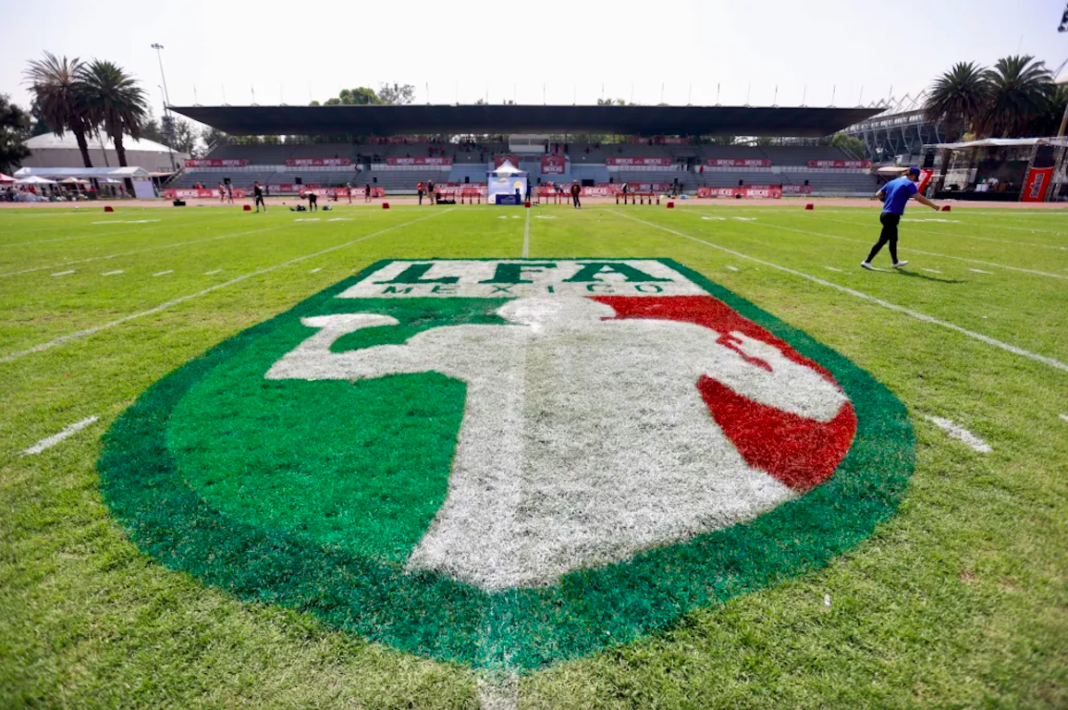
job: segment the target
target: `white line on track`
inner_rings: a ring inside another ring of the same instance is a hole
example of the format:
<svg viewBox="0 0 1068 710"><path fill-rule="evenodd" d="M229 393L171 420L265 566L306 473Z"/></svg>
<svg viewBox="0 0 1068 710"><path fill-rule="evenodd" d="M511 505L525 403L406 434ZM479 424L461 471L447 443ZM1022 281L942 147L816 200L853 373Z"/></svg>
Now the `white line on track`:
<svg viewBox="0 0 1068 710"><path fill-rule="evenodd" d="M104 272L100 275L103 276L109 276L122 274L125 272L122 270L114 270L112 271Z"/></svg>
<svg viewBox="0 0 1068 710"><path fill-rule="evenodd" d="M1035 243L1001 239L964 234L949 233L922 228L914 228L910 227L910 229L921 233L967 239L1018 246L1019 245L1068 251L1068 247L1058 245ZM825 221L851 225L859 227L866 227L873 226L868 223L848 220L833 219L819 216L815 218Z"/></svg>
<svg viewBox="0 0 1068 710"><path fill-rule="evenodd" d="M76 271L74 270L67 270L65 271L58 272L52 274L52 277L56 277L63 276L76 273Z"/></svg>
<svg viewBox="0 0 1068 710"><path fill-rule="evenodd" d="M1068 364L1047 356L1040 355L1016 346L935 318L914 310L884 300L866 293L831 282L812 275L757 258L681 232L619 212L608 210L610 212L652 227L762 265L809 280L816 283L876 304L883 307L909 316L918 320L948 329L992 346L1068 373Z"/></svg>
<svg viewBox="0 0 1068 710"><path fill-rule="evenodd" d="M844 273L844 270L834 267L828 266L824 266L825 269L833 272Z"/></svg>
<svg viewBox="0 0 1068 710"><path fill-rule="evenodd" d="M153 277L157 277L173 273L173 270L166 270L164 271L158 272L153 274Z"/></svg>
<svg viewBox="0 0 1068 710"><path fill-rule="evenodd" d="M739 270L738 268L731 265L726 265L726 267L725 268L733 272L738 272Z"/></svg>
<svg viewBox="0 0 1068 710"><path fill-rule="evenodd" d="M209 271L204 273L204 275L213 275L221 272L223 270L221 269L214 269L216 270Z"/></svg>
<svg viewBox="0 0 1068 710"><path fill-rule="evenodd" d="M911 253L937 257L982 265L1052 278L1068 280L1068 276L1019 267L1010 266L998 263L924 251L908 247L902 247ZM870 244L867 242L837 235L831 235L786 227L765 222L762 226L792 232L864 245Z"/></svg>
<svg viewBox="0 0 1068 710"><path fill-rule="evenodd" d="M316 252L302 256L268 267L251 272L187 295L163 303L157 306L96 326L77 331L20 351L16 351L0 357L0 363L6 363L74 341L140 318L158 313L185 302L244 281L308 259L318 257L392 231L451 212L452 208L429 216L420 218L389 227L359 238Z"/></svg>
<svg viewBox="0 0 1068 710"><path fill-rule="evenodd" d="M103 256L80 259L58 264L30 268L12 272L0 273L0 278L19 275L76 264L109 259L139 254L154 251L231 238L280 229L281 225L279 226L200 239L175 243Z"/></svg>
<svg viewBox="0 0 1068 710"><path fill-rule="evenodd" d="M524 230L524 236L522 250L522 258L529 258L530 229L530 209L527 209Z"/></svg>
<svg viewBox="0 0 1068 710"><path fill-rule="evenodd" d="M41 440L32 446L26 449L21 453L24 455L33 455L38 454L54 446L78 432L98 421L98 416L91 416L68 426L56 434Z"/></svg>
<svg viewBox="0 0 1068 710"><path fill-rule="evenodd" d="M962 442L974 450L981 453L989 453L994 449L982 439L959 425L947 419L941 417L925 415L925 419L933 423L944 431L951 437L956 439Z"/></svg>
<svg viewBox="0 0 1068 710"><path fill-rule="evenodd" d="M317 267L310 270L309 273L316 273L322 270L322 267Z"/></svg>
<svg viewBox="0 0 1068 710"><path fill-rule="evenodd" d="M969 268L969 271L976 273L983 274L992 275L993 272L986 271L978 269L973 268Z"/></svg>

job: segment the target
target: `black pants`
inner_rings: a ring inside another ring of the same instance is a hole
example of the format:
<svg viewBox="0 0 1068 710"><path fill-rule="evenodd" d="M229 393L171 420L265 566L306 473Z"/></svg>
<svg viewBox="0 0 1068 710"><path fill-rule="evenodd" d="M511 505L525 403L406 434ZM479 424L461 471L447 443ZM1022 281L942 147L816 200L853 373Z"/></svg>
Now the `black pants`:
<svg viewBox="0 0 1068 710"><path fill-rule="evenodd" d="M311 196L311 199L309 199L309 205L310 211L317 211L317 200L316 196Z"/></svg>
<svg viewBox="0 0 1068 710"><path fill-rule="evenodd" d="M255 205L258 212L260 205L264 206L264 211L266 210L266 206L262 195L260 195L255 197Z"/></svg>
<svg viewBox="0 0 1068 710"><path fill-rule="evenodd" d="M883 225L879 240L873 247L866 261L870 263L885 245L889 245L889 250L893 263L898 263L897 249L898 235L898 225L902 216L885 212L881 214L880 220Z"/></svg>
<svg viewBox="0 0 1068 710"><path fill-rule="evenodd" d="M579 196L577 193L572 195L573 199L573 205L576 209L577 208L581 207Z"/></svg>

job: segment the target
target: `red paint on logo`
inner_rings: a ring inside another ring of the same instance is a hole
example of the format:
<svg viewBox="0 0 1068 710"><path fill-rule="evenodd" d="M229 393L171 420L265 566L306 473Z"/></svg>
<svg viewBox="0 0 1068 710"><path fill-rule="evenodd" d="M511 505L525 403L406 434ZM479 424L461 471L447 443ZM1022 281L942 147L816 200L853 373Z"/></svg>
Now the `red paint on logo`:
<svg viewBox="0 0 1068 710"><path fill-rule="evenodd" d="M751 466L762 470L796 491L803 493L829 479L850 448L857 429L857 420L852 404L847 401L835 418L828 422L812 420L753 401L706 375L696 385L713 418ZM779 348L787 359L814 369L833 382L831 374L816 362L802 356L786 343L711 296L650 297L646 298L604 296L593 299L614 308L618 318L660 319L694 323L721 333L720 343L738 352L737 343L729 334L736 331ZM770 370L767 362L741 354L752 364Z"/></svg>

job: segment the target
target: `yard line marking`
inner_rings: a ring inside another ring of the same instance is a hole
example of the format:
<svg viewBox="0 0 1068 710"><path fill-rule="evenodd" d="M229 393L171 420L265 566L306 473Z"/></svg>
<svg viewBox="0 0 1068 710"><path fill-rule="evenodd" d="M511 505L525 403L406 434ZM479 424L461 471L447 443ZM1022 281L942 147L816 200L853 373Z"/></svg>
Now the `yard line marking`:
<svg viewBox="0 0 1068 710"><path fill-rule="evenodd" d="M0 363L10 362L28 355L44 351L97 333L136 319L161 312L182 303L243 281L308 259L317 257L355 244L394 230L453 211L449 209L432 215L402 223L315 253L302 256L268 267L251 272L187 295L163 303L155 307L117 319L101 325L88 328L65 335L27 349L10 353L0 357Z"/></svg>
<svg viewBox="0 0 1068 710"><path fill-rule="evenodd" d="M833 272L844 273L844 270L834 267L828 266L824 266L825 269Z"/></svg>
<svg viewBox="0 0 1068 710"><path fill-rule="evenodd" d="M121 236L128 235L136 235L146 230L159 228L168 225L159 225L159 227L150 227L142 229L133 229L97 234L88 234L31 241L0 243L0 248L13 247L57 242L88 238L98 238L117 235ZM184 226L192 224L200 224L206 221L212 221L208 219L196 219L195 221L189 222Z"/></svg>
<svg viewBox="0 0 1068 710"><path fill-rule="evenodd" d="M977 273L984 274L992 275L992 272L982 270L973 268L969 268L969 271Z"/></svg>
<svg viewBox="0 0 1068 710"><path fill-rule="evenodd" d="M526 217L524 229L524 236L522 250L522 258L529 258L530 226L530 212L528 208L526 213Z"/></svg>
<svg viewBox="0 0 1068 710"><path fill-rule="evenodd" d="M322 267L316 267L318 268L311 269L309 273L316 273L322 270Z"/></svg>
<svg viewBox="0 0 1068 710"><path fill-rule="evenodd" d="M981 453L989 453L994 449L982 439L950 420L941 417L925 415L925 419L933 423L946 432L949 436L962 442L974 450Z"/></svg>
<svg viewBox="0 0 1068 710"><path fill-rule="evenodd" d="M892 303L866 293L830 282L815 276L754 257L684 233L622 213L608 210L624 217L756 263L761 264L809 280L813 282L868 301L888 309L905 314L918 320L940 326L967 336L989 345L1041 363L1058 370L1068 372L1068 364L1047 356L1044 356L996 339L961 327L949 322L940 320L917 311Z"/></svg>
<svg viewBox="0 0 1068 710"><path fill-rule="evenodd" d="M730 265L725 265L727 269L733 272L738 272L739 270L738 268Z"/></svg>
<svg viewBox="0 0 1068 710"><path fill-rule="evenodd" d="M1059 418L1066 422L1068 422L1068 414L1061 413L1063 414L1059 414Z"/></svg>
<svg viewBox="0 0 1068 710"><path fill-rule="evenodd" d="M214 269L216 270L209 271L204 273L204 275L213 275L221 272L223 270L221 269Z"/></svg>
<svg viewBox="0 0 1068 710"><path fill-rule="evenodd" d="M167 270L156 273L153 274L153 277L157 277L168 274L173 273L173 270Z"/></svg>
<svg viewBox="0 0 1068 710"><path fill-rule="evenodd" d="M68 426L59 432L43 439L23 451L21 455L36 455L56 445L78 432L98 421L99 417L94 415L86 418Z"/></svg>
<svg viewBox="0 0 1068 710"><path fill-rule="evenodd" d="M921 268L921 270L932 273L940 274L942 273L940 270L928 268Z"/></svg>
<svg viewBox="0 0 1068 710"><path fill-rule="evenodd" d="M1062 250L1068 250L1068 248L1056 245L1016 241L962 234L949 233L919 228L914 231L928 234L932 234L951 237L968 239L1013 245L1022 245ZM820 216L816 219L821 219L825 221L858 226L870 226L866 223L846 220L833 219ZM919 220L903 220L906 221L921 221Z"/></svg>
<svg viewBox="0 0 1068 710"><path fill-rule="evenodd" d="M231 238L280 229L281 225L262 229L236 233L201 239L175 243L103 256L86 258L63 263L31 268L12 272L0 273L0 278L19 275L76 264L115 258L188 245Z"/></svg>
<svg viewBox="0 0 1068 710"><path fill-rule="evenodd" d="M966 258L931 252L905 247L911 253L950 259L970 263L979 264L992 267L1021 272L1035 275L1068 280L1068 276L1019 267L1010 266L993 262ZM765 226L786 231L833 239L859 244L869 244L866 242L836 235L830 235L765 223Z"/></svg>
<svg viewBox="0 0 1068 710"><path fill-rule="evenodd" d="M74 270L67 270L65 271L58 272L52 274L52 277L56 277L63 276L76 273L76 271Z"/></svg>
<svg viewBox="0 0 1068 710"><path fill-rule="evenodd" d="M147 219L143 220L119 220L97 221L91 222L90 225L115 224L142 224L147 223L160 222L160 219Z"/></svg>
<svg viewBox="0 0 1068 710"><path fill-rule="evenodd" d="M114 271L110 271L102 273L101 276L105 276L118 275L124 273L124 271L122 270L112 270Z"/></svg>
<svg viewBox="0 0 1068 710"><path fill-rule="evenodd" d="M478 680L479 701L481 710L516 710L518 703L518 674L510 673L503 677L491 677L480 674Z"/></svg>

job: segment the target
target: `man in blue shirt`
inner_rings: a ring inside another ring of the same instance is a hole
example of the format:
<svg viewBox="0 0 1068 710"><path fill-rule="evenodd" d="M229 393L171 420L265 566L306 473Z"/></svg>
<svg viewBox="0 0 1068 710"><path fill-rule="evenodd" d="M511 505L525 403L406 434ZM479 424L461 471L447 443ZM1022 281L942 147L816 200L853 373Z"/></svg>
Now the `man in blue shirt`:
<svg viewBox="0 0 1068 710"><path fill-rule="evenodd" d="M917 201L938 211L940 207L919 193L916 183L920 177L919 167L911 166L905 176L898 178L887 183L876 193L876 197L885 203L880 218L882 229L879 240L873 247L866 260L861 265L864 269L875 270L871 262L884 245L888 244L894 268L906 266L907 261L899 261L897 255L898 225L905 209L906 204L911 197L915 197Z"/></svg>

